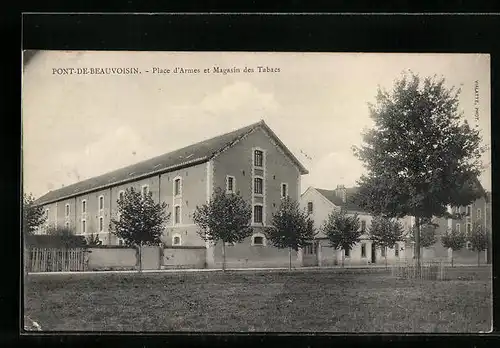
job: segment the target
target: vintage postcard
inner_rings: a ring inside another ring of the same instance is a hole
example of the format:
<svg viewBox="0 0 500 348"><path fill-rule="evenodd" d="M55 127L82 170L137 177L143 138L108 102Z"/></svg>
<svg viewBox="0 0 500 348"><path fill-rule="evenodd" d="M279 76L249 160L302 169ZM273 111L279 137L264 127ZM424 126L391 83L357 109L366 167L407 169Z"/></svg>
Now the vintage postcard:
<svg viewBox="0 0 500 348"><path fill-rule="evenodd" d="M217 332L434 333L488 332L492 331L490 88L490 56L485 54L298 53L207 52L25 51L23 58L22 95L22 159L24 274L23 318L26 332L76 331L81 332Z"/></svg>

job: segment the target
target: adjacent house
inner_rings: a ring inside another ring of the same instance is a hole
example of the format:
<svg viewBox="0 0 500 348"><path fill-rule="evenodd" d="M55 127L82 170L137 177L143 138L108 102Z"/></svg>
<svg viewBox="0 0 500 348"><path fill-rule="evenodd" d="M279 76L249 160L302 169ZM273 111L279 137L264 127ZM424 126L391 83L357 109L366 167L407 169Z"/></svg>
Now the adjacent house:
<svg viewBox="0 0 500 348"><path fill-rule="evenodd" d="M423 258L429 260L443 258L451 259L452 255L456 264L477 264L477 252L473 250L471 242L468 239L464 248L457 251L448 250L443 247L440 238L447 231L453 229L460 231L465 232L467 237L469 237L475 225L486 226L486 231L491 242L491 193L486 191L486 194L473 202L468 206L449 207L448 212L453 213L456 217L452 219L450 218L435 218L434 221L438 225L436 232L437 242L432 246L423 250ZM491 263L491 256L492 252L491 243L489 243L488 249L480 253L480 263Z"/></svg>
<svg viewBox="0 0 500 348"><path fill-rule="evenodd" d="M50 225L66 226L74 230L77 235L97 234L105 245L117 245L124 243L109 231L110 220L117 214L117 202L128 187L134 187L144 193L151 192L154 200L166 203L171 216L161 240L168 246L206 246L206 267L219 267L222 260L221 244L213 245L205 242L197 233L197 226L193 223L192 215L196 207L209 201L216 187L220 187L229 192L238 192L251 204L253 235L242 243L231 245L226 248L227 267L285 266L288 262L288 251L276 249L267 243L263 229L271 220L271 216L278 208L283 197L289 196L299 200L301 176L308 173L306 169L265 123L261 121L228 133L92 178L49 192L38 199L36 203L43 206L47 215L46 227ZM293 254L294 265L302 265L301 252ZM43 233L44 227L38 232Z"/></svg>
<svg viewBox="0 0 500 348"><path fill-rule="evenodd" d="M335 190L329 190L310 187L301 195L300 202L301 208L306 210L313 220L315 227L319 232L313 247L304 249L303 260L312 265L327 266L339 264L345 255L345 265L380 264L385 263L385 253L382 249L375 247L369 238L368 233L363 234L360 242L350 250L346 252L342 250L333 250L329 245L327 238L321 231L321 227L328 216L333 211L338 211L342 208L350 214L358 213L362 231L368 231L371 224L372 216L354 203L351 198L356 192L358 188L349 188L339 185ZM436 232L436 243L430 247L422 248L421 255L423 261L451 261L452 254L455 264L477 264L477 252L472 250L471 244L468 240L464 249L455 252L442 246L440 237L448 230L452 228L464 231L469 235L475 223L486 227L491 241L491 193L487 193L469 205L461 207L449 207L449 212L462 214L460 218L450 219L444 217L431 219L437 225ZM386 250L388 263L412 260L415 254L414 244L406 238L393 248ZM414 224L414 217L408 216L399 220L405 231L409 232ZM491 263L491 242L487 250L480 253L480 261L486 263Z"/></svg>
<svg viewBox="0 0 500 348"><path fill-rule="evenodd" d="M313 246L305 249L303 258L313 265L324 266L331 266L340 264L344 255L344 265L357 265L380 264L385 263L387 257L387 262L404 261L407 257L407 248L404 241L399 242L393 247L386 250L376 247L369 238L368 233L371 224L372 216L354 203L352 199L353 195L357 192L357 188L347 188L342 185L338 185L336 189L330 190L310 187L300 196L300 206L312 217L316 230L319 231ZM339 211L343 209L349 214L357 214L360 221L360 227L363 232L360 243L356 245L350 250L336 250L331 247L327 238L321 230L322 226L330 213L334 211ZM409 217L400 220L406 230L411 226Z"/></svg>

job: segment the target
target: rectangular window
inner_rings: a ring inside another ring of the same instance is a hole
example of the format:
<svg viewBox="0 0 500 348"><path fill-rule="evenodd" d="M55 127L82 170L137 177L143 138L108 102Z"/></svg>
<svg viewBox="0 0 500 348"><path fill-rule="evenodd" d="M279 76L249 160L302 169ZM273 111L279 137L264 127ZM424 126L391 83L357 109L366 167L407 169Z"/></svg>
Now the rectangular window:
<svg viewBox="0 0 500 348"><path fill-rule="evenodd" d="M350 257L350 249L345 249L344 251L345 257Z"/></svg>
<svg viewBox="0 0 500 348"><path fill-rule="evenodd" d="M282 183L281 186L281 198L286 198L288 195L288 184L286 183Z"/></svg>
<svg viewBox="0 0 500 348"><path fill-rule="evenodd" d="M361 245L361 257L364 258L366 257L366 245L367 244L363 243Z"/></svg>
<svg viewBox="0 0 500 348"><path fill-rule="evenodd" d="M70 223L69 222L65 222L65 228L68 229L70 228Z"/></svg>
<svg viewBox="0 0 500 348"><path fill-rule="evenodd" d="M467 206L466 210L466 214L467 216L471 216L471 211L472 207L471 206Z"/></svg>
<svg viewBox="0 0 500 348"><path fill-rule="evenodd" d="M86 232L86 220L82 220L82 234L85 234Z"/></svg>
<svg viewBox="0 0 500 348"><path fill-rule="evenodd" d="M179 224L180 222L180 214L181 214L180 210L180 206L175 206L174 211L174 222L175 224Z"/></svg>
<svg viewBox="0 0 500 348"><path fill-rule="evenodd" d="M65 216L68 217L69 217L70 213L70 206L71 205L67 204L65 206Z"/></svg>
<svg viewBox="0 0 500 348"><path fill-rule="evenodd" d="M364 232L366 231L366 221L362 220L361 221L361 231Z"/></svg>
<svg viewBox="0 0 500 348"><path fill-rule="evenodd" d="M101 196L99 198L99 210L103 210L104 206L104 198L105 197Z"/></svg>
<svg viewBox="0 0 500 348"><path fill-rule="evenodd" d="M481 218L481 210L479 207L477 210L477 218Z"/></svg>
<svg viewBox="0 0 500 348"><path fill-rule="evenodd" d="M82 214L85 214L86 212L86 200L82 200Z"/></svg>
<svg viewBox="0 0 500 348"><path fill-rule="evenodd" d="M120 191L119 194L119 200L122 201L124 197L124 191Z"/></svg>
<svg viewBox="0 0 500 348"><path fill-rule="evenodd" d="M460 225L458 222L456 225L456 230L459 234L460 232Z"/></svg>
<svg viewBox="0 0 500 348"><path fill-rule="evenodd" d="M471 223L467 223L466 228L467 235L468 234L472 233L471 232Z"/></svg>
<svg viewBox="0 0 500 348"><path fill-rule="evenodd" d="M308 202L307 206L307 210L308 214L312 214L313 212L313 202Z"/></svg>
<svg viewBox="0 0 500 348"><path fill-rule="evenodd" d="M103 217L99 217L99 232L102 232L103 230L104 224Z"/></svg>
<svg viewBox="0 0 500 348"><path fill-rule="evenodd" d="M263 152L260 150L255 150L254 153L254 166L258 167L262 167L263 165Z"/></svg>
<svg viewBox="0 0 500 348"><path fill-rule="evenodd" d="M263 207L260 205L255 205L254 208L254 222L257 223L262 223L263 221Z"/></svg>
<svg viewBox="0 0 500 348"><path fill-rule="evenodd" d="M395 256L398 257L399 257L399 246L396 242L395 247Z"/></svg>
<svg viewBox="0 0 500 348"><path fill-rule="evenodd" d="M229 176L229 174L226 178L226 189L228 193L234 193L235 189L235 178L233 176Z"/></svg>
<svg viewBox="0 0 500 348"><path fill-rule="evenodd" d="M177 196L181 195L181 180L182 179L178 178L174 180L174 195Z"/></svg>
<svg viewBox="0 0 500 348"><path fill-rule="evenodd" d="M385 247L381 247L381 257L385 257L386 255L386 248Z"/></svg>
<svg viewBox="0 0 500 348"><path fill-rule="evenodd" d="M257 194L263 194L263 179L261 178L254 178L254 193Z"/></svg>
<svg viewBox="0 0 500 348"><path fill-rule="evenodd" d="M255 236L254 239L254 245L263 245L263 237L261 236Z"/></svg>

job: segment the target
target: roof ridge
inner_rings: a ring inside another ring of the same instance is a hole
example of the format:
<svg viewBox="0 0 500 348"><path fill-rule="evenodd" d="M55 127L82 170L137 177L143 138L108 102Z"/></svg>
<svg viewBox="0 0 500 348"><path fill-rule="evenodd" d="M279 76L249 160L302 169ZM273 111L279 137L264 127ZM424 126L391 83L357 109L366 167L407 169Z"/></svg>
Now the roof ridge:
<svg viewBox="0 0 500 348"><path fill-rule="evenodd" d="M79 194L82 194L133 180L137 180L142 177L161 172L167 172L182 166L206 162L215 156L222 150L228 147L231 147L233 143L250 132L261 126L265 128L269 128L263 119L256 122L238 128L231 131L212 136L183 147L141 160L141 161L114 169L62 187L48 192L38 198L35 202L41 204L72 197ZM157 164L153 163L160 160L164 163ZM191 153L187 153L189 149ZM177 152L179 156L175 156Z"/></svg>

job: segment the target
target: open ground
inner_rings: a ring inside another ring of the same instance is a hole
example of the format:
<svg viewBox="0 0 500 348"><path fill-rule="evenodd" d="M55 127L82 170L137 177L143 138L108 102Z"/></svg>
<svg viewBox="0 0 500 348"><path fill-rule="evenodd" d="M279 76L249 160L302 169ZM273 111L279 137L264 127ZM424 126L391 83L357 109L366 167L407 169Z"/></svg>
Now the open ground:
<svg viewBox="0 0 500 348"><path fill-rule="evenodd" d="M491 329L492 314L491 267L454 267L446 270L448 280L441 281L396 279L386 269L338 269L279 271L257 271L152 273L45 275L30 275L25 278L25 294L24 313L40 324L44 331L147 331L166 332L170 331L265 332L486 332Z"/></svg>

